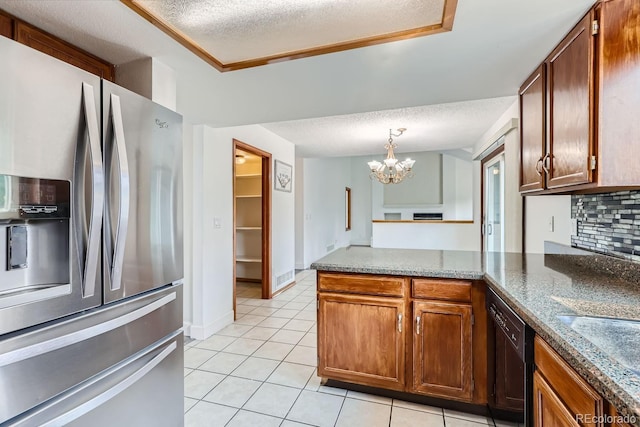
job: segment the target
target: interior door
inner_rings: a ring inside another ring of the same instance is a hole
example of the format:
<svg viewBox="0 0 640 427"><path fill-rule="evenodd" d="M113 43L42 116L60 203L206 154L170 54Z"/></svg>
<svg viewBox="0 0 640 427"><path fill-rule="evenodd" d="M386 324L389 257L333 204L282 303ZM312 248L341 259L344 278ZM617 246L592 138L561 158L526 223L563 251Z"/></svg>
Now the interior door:
<svg viewBox="0 0 640 427"><path fill-rule="evenodd" d="M505 231L504 226L504 175L505 155L502 153L486 163L484 169L484 209L483 216L484 220L483 227L483 251L500 252L504 251L504 235Z"/></svg>

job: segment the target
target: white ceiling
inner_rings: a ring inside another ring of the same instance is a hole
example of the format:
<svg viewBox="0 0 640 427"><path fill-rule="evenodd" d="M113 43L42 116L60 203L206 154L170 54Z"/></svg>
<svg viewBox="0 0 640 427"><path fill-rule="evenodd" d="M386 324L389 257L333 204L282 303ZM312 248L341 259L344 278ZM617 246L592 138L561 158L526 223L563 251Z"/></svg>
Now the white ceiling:
<svg viewBox="0 0 640 427"><path fill-rule="evenodd" d="M348 0L273 0L266 2L262 0L135 0L136 4L176 29L224 64L246 61L363 39L442 24L445 0Z"/></svg>
<svg viewBox="0 0 640 427"><path fill-rule="evenodd" d="M407 133L397 140L400 148L436 146L447 141L456 146L472 146L506 108L508 100L493 100L489 98L516 96L518 86L592 4L595 0L459 0L452 32L444 33L225 73L220 73L153 26L117 0L0 0L0 8L115 64L121 64L143 57L154 57L176 71L178 110L189 123L221 127L259 123L272 123L265 126L296 144L302 144L298 151L322 156L319 146L331 144L330 155L365 154L378 152L386 140L389 128L408 127ZM411 121L403 121L398 112L384 113L395 109L404 109ZM329 119L324 117L383 111L379 113ZM303 129L313 129L318 137L312 138ZM365 133L371 137L366 141L354 137ZM318 117L318 121L297 122ZM290 124L272 124L284 121Z"/></svg>
<svg viewBox="0 0 640 427"><path fill-rule="evenodd" d="M408 128L401 136L393 140L399 145L395 153L453 149L470 147L507 108L516 100L514 96L459 102L346 115L263 124L266 128L290 141L296 141L296 156L304 157L353 156L367 154L381 155L386 153L384 148L389 136L389 129Z"/></svg>

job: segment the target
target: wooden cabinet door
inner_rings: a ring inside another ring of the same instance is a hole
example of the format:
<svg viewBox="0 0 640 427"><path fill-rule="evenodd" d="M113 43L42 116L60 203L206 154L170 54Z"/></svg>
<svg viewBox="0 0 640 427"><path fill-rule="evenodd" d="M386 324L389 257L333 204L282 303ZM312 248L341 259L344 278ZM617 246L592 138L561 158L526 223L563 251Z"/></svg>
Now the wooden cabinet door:
<svg viewBox="0 0 640 427"><path fill-rule="evenodd" d="M519 91L519 104L521 121L520 126L521 155L520 162L520 192L528 192L544 189L545 181L545 175L542 168L543 159L546 153L546 128L545 124L546 98L545 65L541 64L529 78L524 82Z"/></svg>
<svg viewBox="0 0 640 427"><path fill-rule="evenodd" d="M495 393L494 397L495 401L495 406L500 409L516 411L524 411L524 394L525 390L524 377L524 362L519 358L517 353L504 334L498 327L494 326L495 332Z"/></svg>
<svg viewBox="0 0 640 427"><path fill-rule="evenodd" d="M329 293L319 293L318 331L318 354L319 358L318 369L319 376L361 384L398 390L405 390L405 336L404 300L397 298L391 298Z"/></svg>
<svg viewBox="0 0 640 427"><path fill-rule="evenodd" d="M23 22L17 21L15 24L15 40L30 47L68 63L98 76L107 80L114 81L115 75L113 66L67 43Z"/></svg>
<svg viewBox="0 0 640 427"><path fill-rule="evenodd" d="M640 183L640 164L636 159L640 158L640 122L637 115L640 110L640 92L638 85L640 78L640 4L637 0L603 1L600 17L599 44L600 63L599 74L598 120L599 140L598 154L600 165L598 169L598 180L600 185L609 186L631 185L636 186Z"/></svg>
<svg viewBox="0 0 640 427"><path fill-rule="evenodd" d="M473 393L472 360L472 306L467 304L441 303L425 301L415 301L413 305L413 391L419 393L471 401Z"/></svg>
<svg viewBox="0 0 640 427"><path fill-rule="evenodd" d="M13 38L13 20L11 17L4 14L0 10L0 36L8 37L9 38Z"/></svg>
<svg viewBox="0 0 640 427"><path fill-rule="evenodd" d="M534 402L534 427L577 427L579 425L569 410L565 407L560 399L540 374L539 372L534 372L533 394Z"/></svg>
<svg viewBox="0 0 640 427"><path fill-rule="evenodd" d="M545 165L548 169L546 188L555 188L591 182L592 178L591 158L594 154L594 55L594 38L592 34L592 13L589 13L565 38L551 54L547 60L547 73L548 151L549 157Z"/></svg>

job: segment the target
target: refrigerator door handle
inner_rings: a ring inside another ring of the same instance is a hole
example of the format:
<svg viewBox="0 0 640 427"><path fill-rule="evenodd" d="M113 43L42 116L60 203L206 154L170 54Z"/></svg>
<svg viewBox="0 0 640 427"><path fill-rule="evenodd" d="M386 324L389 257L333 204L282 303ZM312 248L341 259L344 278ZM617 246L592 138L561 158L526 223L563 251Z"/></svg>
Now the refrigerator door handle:
<svg viewBox="0 0 640 427"><path fill-rule="evenodd" d="M104 174L100 144L99 129L95 104L94 89L90 84L83 82L83 97L84 111L89 141L89 151L92 182L91 197L92 201L88 229L86 252L84 263L83 288L83 297L90 297L95 294L96 280L98 271L102 216L104 201ZM78 220L76 224L80 225Z"/></svg>
<svg viewBox="0 0 640 427"><path fill-rule="evenodd" d="M121 287L125 247L128 225L130 191L129 176L129 171L123 122L120 100L119 96L112 94L110 96L114 139L118 160L120 190L119 193L119 210L117 218L113 257L111 261L111 291L119 290Z"/></svg>

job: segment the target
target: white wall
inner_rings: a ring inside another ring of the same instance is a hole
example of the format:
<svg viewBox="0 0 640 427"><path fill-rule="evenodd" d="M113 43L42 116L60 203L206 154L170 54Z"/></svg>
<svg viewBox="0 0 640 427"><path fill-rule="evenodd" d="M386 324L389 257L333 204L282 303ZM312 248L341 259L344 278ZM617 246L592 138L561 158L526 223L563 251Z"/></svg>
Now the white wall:
<svg viewBox="0 0 640 427"><path fill-rule="evenodd" d="M373 223L372 228L372 247L387 248L402 248L448 250L468 250L479 251L481 243L480 228L480 167L479 162L472 162L470 175L471 183L466 185L472 196L472 218L464 218L473 220L472 224L455 224L407 223ZM376 194L374 190L374 202Z"/></svg>
<svg viewBox="0 0 640 427"><path fill-rule="evenodd" d="M305 260L304 231L305 218L304 207L304 162L302 158L296 158L294 171L295 195L295 269L306 269Z"/></svg>
<svg viewBox="0 0 640 427"><path fill-rule="evenodd" d="M401 213L401 220L413 220L413 212L434 213L443 213L443 220L471 220L473 216L473 193L472 188L474 180L472 162L463 160L447 154L442 154L442 204L400 207L384 207L383 192L385 184L374 181L372 185L372 196L371 200L372 218L379 220L385 219L384 213ZM420 182L421 176L416 174L411 180ZM429 185L428 181L423 185Z"/></svg>
<svg viewBox="0 0 640 427"><path fill-rule="evenodd" d="M571 245L571 196L567 195L554 195L550 196L526 196L525 207L525 251L529 253L544 253L544 241L551 241L566 245ZM550 223L553 217L553 232L551 229Z"/></svg>
<svg viewBox="0 0 640 427"><path fill-rule="evenodd" d="M475 251L480 250L479 228L477 223L463 224L444 223L440 224L428 223L373 223L372 247L381 248L431 249L438 250L452 250Z"/></svg>
<svg viewBox="0 0 640 427"><path fill-rule="evenodd" d="M257 125L216 129L201 125L195 126L193 137L192 169L193 173L192 184L193 192L191 216L192 220L192 274L193 278L191 336L198 339L204 339L233 321L232 301L233 279L233 245L232 142L234 138L272 154L273 158L294 165L295 160L293 144ZM294 271L295 247L295 232L294 181L292 193L272 191L272 285L275 292L276 276ZM214 218L219 218L221 227L214 228ZM284 287L293 280L293 274L291 281L283 283L280 287Z"/></svg>
<svg viewBox="0 0 640 427"><path fill-rule="evenodd" d="M176 78L174 70L164 64L155 58L142 58L116 67L116 83L151 100L172 110L176 111Z"/></svg>
<svg viewBox="0 0 640 427"><path fill-rule="evenodd" d="M351 193L352 201L351 236L350 245L370 245L372 232L372 212L371 207L372 185L372 181L369 177L369 169L367 163L370 159L370 155L365 157L351 157Z"/></svg>
<svg viewBox="0 0 640 427"><path fill-rule="evenodd" d="M443 215L443 219L450 220L468 220L472 219L473 211L473 188L471 184L473 181L473 168L471 162L453 156L443 155L443 204L442 209Z"/></svg>
<svg viewBox="0 0 640 427"><path fill-rule="evenodd" d="M350 187L351 173L351 162L349 158L343 157L339 158L323 158L319 159L311 158L303 159L303 175L304 189L303 193L304 243L304 254L302 263L306 269L313 262L335 249L349 245L351 232L345 230L345 187Z"/></svg>

